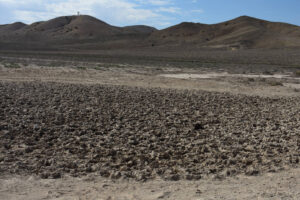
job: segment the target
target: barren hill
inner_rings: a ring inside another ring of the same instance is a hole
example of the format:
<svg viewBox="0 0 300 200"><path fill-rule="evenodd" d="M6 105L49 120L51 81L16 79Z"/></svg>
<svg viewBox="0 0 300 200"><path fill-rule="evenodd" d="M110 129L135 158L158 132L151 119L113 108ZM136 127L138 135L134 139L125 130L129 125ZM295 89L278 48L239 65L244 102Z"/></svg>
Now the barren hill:
<svg viewBox="0 0 300 200"><path fill-rule="evenodd" d="M157 30L152 27L140 25L136 26L119 27L110 25L91 16L83 15L81 16L69 16L59 17L48 21L38 22L28 25L19 22L17 23L0 26L0 49L18 49L22 48L26 49L36 47L51 48L80 49L112 49L137 47L141 48L155 46L170 47L179 46L197 48L223 48L227 49L270 48L279 48L300 47L300 27L285 23L271 22L246 16L242 16L232 20L216 24L210 24L190 23L186 22L161 30Z"/></svg>
<svg viewBox="0 0 300 200"><path fill-rule="evenodd" d="M5 34L12 31L17 31L17 30L22 28L26 26L26 24L20 22L16 22L16 23L4 25L0 25L0 32L1 34Z"/></svg>
<svg viewBox="0 0 300 200"><path fill-rule="evenodd" d="M126 27L124 28L112 26L102 21L90 16L82 15L84 16L70 16L60 17L47 21L41 22L37 22L30 25L18 25L13 24L0 27L0 35L1 39L12 40L29 40L38 41L43 39L44 43L46 41L62 40L77 39L93 39L98 38L98 39L111 37L116 36L122 36L126 35L135 34L146 35L151 33L155 29L151 27L144 26L139 28L140 27Z"/></svg>
<svg viewBox="0 0 300 200"><path fill-rule="evenodd" d="M207 25L208 24L190 23L182 23L154 33L150 36L149 40L158 45L193 45L205 47L221 47L244 48L270 48L291 47L300 46L300 27L284 23L271 22L246 16L242 16L235 19L217 24Z"/></svg>

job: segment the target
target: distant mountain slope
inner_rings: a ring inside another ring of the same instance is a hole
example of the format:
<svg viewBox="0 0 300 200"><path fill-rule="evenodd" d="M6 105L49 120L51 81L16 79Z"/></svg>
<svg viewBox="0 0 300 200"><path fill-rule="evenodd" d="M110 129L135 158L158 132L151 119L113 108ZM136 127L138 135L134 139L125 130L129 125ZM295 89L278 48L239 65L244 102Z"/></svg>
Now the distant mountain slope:
<svg viewBox="0 0 300 200"><path fill-rule="evenodd" d="M155 31L157 31L157 29L156 28L143 25L138 25L134 26L129 26L123 27L123 30L128 32L131 33L143 33L147 34L151 33Z"/></svg>
<svg viewBox="0 0 300 200"><path fill-rule="evenodd" d="M55 18L48 21L38 22L34 23L30 25L19 25L19 28L12 28L15 24L7 25L3 25L0 29L0 39L10 40L17 41L15 40L37 41L42 40L45 42L80 39L101 39L105 38L131 36L129 35L147 36L155 30L155 28L146 26L118 27L112 26L102 21L90 16L84 15L80 16L67 16Z"/></svg>
<svg viewBox="0 0 300 200"><path fill-rule="evenodd" d="M158 45L180 45L185 44L210 47L225 47L248 48L266 48L287 47L300 46L300 27L298 26L282 23L271 22L246 16L243 16L238 18L217 24L210 25L194 23L182 23L154 33L149 37L149 40Z"/></svg>
<svg viewBox="0 0 300 200"><path fill-rule="evenodd" d="M285 23L271 22L246 16L242 16L232 20L212 25L196 23L191 23L185 22L162 30L158 30L152 27L142 25L121 27L113 26L106 23L93 17L85 15L79 16L65 16L52 19L48 21L38 22L28 25L19 22L5 25L0 25L0 49L10 48L10 49L23 47L30 48L36 46L51 47L65 47L75 49L79 48L82 49L107 49L137 47L164 46L168 47L177 46L185 46L205 48L246 49L249 48L279 48L300 47L300 27Z"/></svg>
<svg viewBox="0 0 300 200"><path fill-rule="evenodd" d="M17 30L22 28L26 26L26 24L20 22L16 22L16 23L4 25L0 25L0 32L1 34L5 34L6 32L8 33L13 31L17 31Z"/></svg>
<svg viewBox="0 0 300 200"><path fill-rule="evenodd" d="M31 25L27 27L21 31L30 32L35 32L52 37L62 38L83 38L96 36L113 35L122 33L120 29L107 24L95 18L88 16L68 16L62 17L57 18L44 22L36 23Z"/></svg>

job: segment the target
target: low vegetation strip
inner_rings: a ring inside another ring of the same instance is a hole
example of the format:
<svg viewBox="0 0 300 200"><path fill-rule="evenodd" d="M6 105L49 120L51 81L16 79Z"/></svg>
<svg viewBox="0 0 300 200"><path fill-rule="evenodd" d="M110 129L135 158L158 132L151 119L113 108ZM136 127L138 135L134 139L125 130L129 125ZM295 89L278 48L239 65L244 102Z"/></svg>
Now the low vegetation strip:
<svg viewBox="0 0 300 200"><path fill-rule="evenodd" d="M114 179L121 178L130 178L138 180L145 180L158 177L168 180L175 180L184 179L193 180L212 175L220 177L240 174L255 175L266 172L274 172L285 167L299 167L300 145L300 103L299 98L269 98L242 96L219 93L138 88L118 86L84 85L33 82L29 83L2 83L0 85L0 174L36 174L44 178L59 178L66 175L70 175L75 177L93 174Z"/></svg>

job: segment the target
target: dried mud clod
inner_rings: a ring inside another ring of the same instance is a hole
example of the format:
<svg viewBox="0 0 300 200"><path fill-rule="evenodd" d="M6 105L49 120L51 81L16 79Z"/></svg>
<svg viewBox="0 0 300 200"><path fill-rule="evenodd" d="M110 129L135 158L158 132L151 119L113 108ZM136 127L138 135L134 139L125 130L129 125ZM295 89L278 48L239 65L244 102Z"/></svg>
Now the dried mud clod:
<svg viewBox="0 0 300 200"><path fill-rule="evenodd" d="M37 83L0 83L0 173L36 174L44 178L60 178L67 174L75 177L93 174L113 179L126 178L132 178L141 181L157 177L175 181L182 179L197 180L205 176L213 175L217 178L239 174L255 175L265 172L273 172L288 166L299 166L300 138L300 98L281 98L275 99L258 97L240 96L217 93L135 88L118 86L90 86L35 82Z"/></svg>

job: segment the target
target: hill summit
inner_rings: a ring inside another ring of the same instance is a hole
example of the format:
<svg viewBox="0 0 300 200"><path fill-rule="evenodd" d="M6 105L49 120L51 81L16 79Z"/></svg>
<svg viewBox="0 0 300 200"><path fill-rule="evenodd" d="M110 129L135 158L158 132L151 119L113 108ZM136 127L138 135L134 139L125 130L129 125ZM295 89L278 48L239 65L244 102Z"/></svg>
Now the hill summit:
<svg viewBox="0 0 300 200"><path fill-rule="evenodd" d="M149 37L151 41L160 45L164 44L165 45L180 45L184 44L208 47L227 47L229 46L239 48L270 48L293 47L300 46L300 27L284 23L272 22L267 21L247 16L243 16L221 23L208 25L209 24L189 23L182 23L154 33Z"/></svg>
<svg viewBox="0 0 300 200"><path fill-rule="evenodd" d="M162 30L158 30L152 27L141 25L121 27L113 26L91 16L85 15L79 16L67 16L59 17L46 21L36 22L29 25L20 22L4 25L0 25L0 39L1 49L25 47L43 46L59 48L66 47L75 49L79 48L90 49L107 49L137 47L164 46L170 47L175 46L186 46L206 48L236 48L240 49L255 48L279 48L300 47L300 27L286 23L272 22L247 16L243 16L227 21L216 24L208 24L185 22L179 24Z"/></svg>

